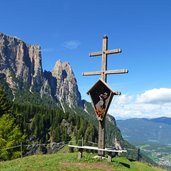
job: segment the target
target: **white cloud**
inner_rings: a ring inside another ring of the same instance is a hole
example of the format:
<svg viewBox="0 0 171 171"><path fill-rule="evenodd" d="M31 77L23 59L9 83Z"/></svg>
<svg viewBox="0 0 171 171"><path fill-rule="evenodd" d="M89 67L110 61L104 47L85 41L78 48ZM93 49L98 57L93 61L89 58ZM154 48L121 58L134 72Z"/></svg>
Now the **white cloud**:
<svg viewBox="0 0 171 171"><path fill-rule="evenodd" d="M171 89L167 88L159 88L161 89L156 89L148 90L143 93L139 95L133 96L128 95L114 96L114 98L109 109L109 113L115 117L118 118L135 118L133 117L140 118L152 118L164 116L169 117L171 117Z"/></svg>
<svg viewBox="0 0 171 171"><path fill-rule="evenodd" d="M120 98L117 99L117 103L121 105L128 104L133 100L133 96L129 96L129 95L124 94L118 97Z"/></svg>
<svg viewBox="0 0 171 171"><path fill-rule="evenodd" d="M171 103L171 89L167 88L161 88L159 89L155 89L149 90L142 94L137 98L137 102L140 103L145 103L156 104Z"/></svg>
<svg viewBox="0 0 171 171"><path fill-rule="evenodd" d="M78 47L80 44L81 43L77 40L70 40L72 41L68 41L64 42L64 47L71 50L74 49L78 48Z"/></svg>

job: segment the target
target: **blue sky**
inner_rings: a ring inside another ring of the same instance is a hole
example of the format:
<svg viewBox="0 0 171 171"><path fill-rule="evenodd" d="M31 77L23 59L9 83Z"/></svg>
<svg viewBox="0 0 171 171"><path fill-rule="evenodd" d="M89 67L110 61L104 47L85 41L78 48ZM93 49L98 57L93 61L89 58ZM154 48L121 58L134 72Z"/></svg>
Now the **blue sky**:
<svg viewBox="0 0 171 171"><path fill-rule="evenodd" d="M101 51L103 35L107 35L109 39L109 49L121 48L123 53L115 55L109 55L108 60L108 69L121 69L125 68L129 70L129 74L117 75L112 75L108 77L108 83L111 88L122 92L122 96L114 98L109 112L117 118L142 117L153 117L166 116L171 117L171 81L170 77L171 71L171 9L171 0L139 0L88 0L84 1L76 0L13 0L0 0L0 31L8 35L15 36L30 44L39 44L42 48L42 57L43 69L51 72L57 60L67 61L71 64L75 74L82 97L88 100L90 99L86 93L88 89L98 80L99 76L83 77L81 73L87 71L95 71L101 69L101 57L90 58L88 55L90 52Z"/></svg>

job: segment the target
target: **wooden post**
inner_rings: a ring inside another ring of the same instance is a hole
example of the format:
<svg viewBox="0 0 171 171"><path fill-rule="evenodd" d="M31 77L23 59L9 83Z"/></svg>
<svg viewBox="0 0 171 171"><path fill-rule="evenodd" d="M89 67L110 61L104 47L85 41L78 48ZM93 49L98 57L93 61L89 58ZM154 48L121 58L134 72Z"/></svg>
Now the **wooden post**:
<svg viewBox="0 0 171 171"><path fill-rule="evenodd" d="M103 121L99 120L98 138L98 148L103 149L105 148L105 119L101 120ZM103 151L98 151L98 155L100 156L104 156L105 154L105 152Z"/></svg>
<svg viewBox="0 0 171 171"><path fill-rule="evenodd" d="M84 145L84 141L82 136L82 147Z"/></svg>
<svg viewBox="0 0 171 171"><path fill-rule="evenodd" d="M121 51L123 50L119 49L108 50L108 37L106 35L103 37L102 46L102 51L100 52L93 52L88 55L91 57L98 56L102 56L102 66L101 71L89 72L84 72L83 74L84 76L97 75L101 75L101 79L105 82L107 82L107 75L110 74L119 74L128 73L128 71L127 69L117 70L107 70L107 58L108 54L115 54L123 52ZM103 120L99 120L98 140L98 148L104 149L105 147L105 116ZM103 151L98 151L98 155L103 156L104 156L105 152Z"/></svg>
<svg viewBox="0 0 171 171"><path fill-rule="evenodd" d="M83 153L83 149L79 148L78 151L78 159L79 161L82 157Z"/></svg>
<svg viewBox="0 0 171 171"><path fill-rule="evenodd" d="M112 152L108 152L108 162L112 162Z"/></svg>
<svg viewBox="0 0 171 171"><path fill-rule="evenodd" d="M108 37L106 36L103 37L102 52L102 80L105 82L107 82L107 74L106 76L105 72L107 69L107 58L106 51L108 47Z"/></svg>
<svg viewBox="0 0 171 171"><path fill-rule="evenodd" d="M137 160L140 161L140 148L138 148L137 153Z"/></svg>
<svg viewBox="0 0 171 171"><path fill-rule="evenodd" d="M21 159L23 157L22 154L23 153L22 146L22 141L20 144L21 155Z"/></svg>

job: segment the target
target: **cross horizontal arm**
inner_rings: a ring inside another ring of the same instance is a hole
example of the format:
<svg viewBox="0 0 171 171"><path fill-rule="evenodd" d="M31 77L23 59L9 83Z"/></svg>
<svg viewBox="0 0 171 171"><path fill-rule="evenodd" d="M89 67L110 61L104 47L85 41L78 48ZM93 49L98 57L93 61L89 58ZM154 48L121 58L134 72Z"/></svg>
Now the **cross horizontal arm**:
<svg viewBox="0 0 171 171"><path fill-rule="evenodd" d="M119 70L108 70L104 73L109 74L122 74L130 72L126 69L121 69Z"/></svg>
<svg viewBox="0 0 171 171"><path fill-rule="evenodd" d="M128 73L128 70L126 69L122 69L118 70L108 70L103 73L107 74L121 74ZM85 76L98 75L100 75L104 72L102 71L96 71L92 72L83 72L82 75Z"/></svg>
<svg viewBox="0 0 171 171"><path fill-rule="evenodd" d="M123 51L120 49L115 49L111 50L107 50L103 52L95 52L89 53L89 56L92 57L96 56L100 56L103 54L101 53L106 54L113 54L120 53Z"/></svg>
<svg viewBox="0 0 171 171"><path fill-rule="evenodd" d="M97 75L101 75L102 72L100 71L96 71L92 72L83 72L82 75L85 76Z"/></svg>
<svg viewBox="0 0 171 171"><path fill-rule="evenodd" d="M108 54L112 54L121 53L123 51L120 49L115 49L111 50L108 50L104 53Z"/></svg>
<svg viewBox="0 0 171 171"><path fill-rule="evenodd" d="M88 56L92 57L97 56L101 56L102 54L102 52L93 52L88 54L90 55Z"/></svg>

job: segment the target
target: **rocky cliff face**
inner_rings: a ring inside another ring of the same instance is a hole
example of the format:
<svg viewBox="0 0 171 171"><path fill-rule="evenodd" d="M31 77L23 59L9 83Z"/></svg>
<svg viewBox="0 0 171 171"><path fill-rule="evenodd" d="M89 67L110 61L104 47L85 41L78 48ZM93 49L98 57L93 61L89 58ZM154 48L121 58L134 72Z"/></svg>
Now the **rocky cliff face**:
<svg viewBox="0 0 171 171"><path fill-rule="evenodd" d="M13 91L16 89L21 89L30 88L31 92L36 86L36 89L40 90L43 78L42 68L41 63L40 46L34 45L36 46L28 45L22 41L16 38L7 36L1 33L0 34L0 72L5 74L7 83L8 83L10 87Z"/></svg>
<svg viewBox="0 0 171 171"><path fill-rule="evenodd" d="M74 74L70 65L68 62L64 62L63 64L60 60L58 61L57 61L54 68L52 72L52 76L56 78L57 81L56 94L55 94L57 98L58 98L61 103L64 102L68 104L69 104L70 107L79 106L81 105L81 96L79 91L78 90L77 82L75 78Z"/></svg>
<svg viewBox="0 0 171 171"><path fill-rule="evenodd" d="M58 103L65 103L71 107L73 107L81 105L81 96L78 90L77 82L71 67L69 63L65 62L57 61L54 68L52 72L47 71L43 72L42 66L41 55L41 51L40 46L36 45L30 45L14 37L7 36L0 32L0 73L5 75L5 79L9 86L12 90L14 95L15 95L16 90L28 90L31 92L36 92L40 93L41 97L44 95L48 96L54 99Z"/></svg>

